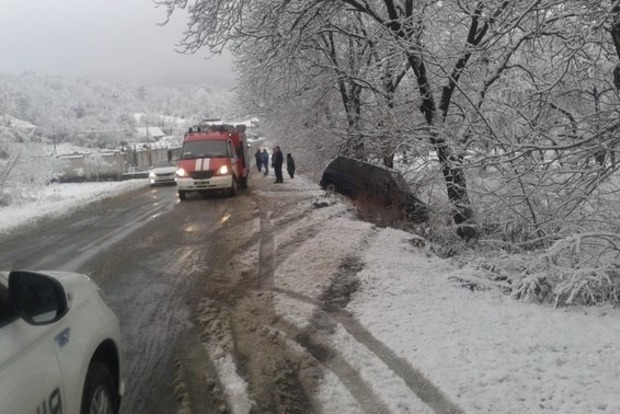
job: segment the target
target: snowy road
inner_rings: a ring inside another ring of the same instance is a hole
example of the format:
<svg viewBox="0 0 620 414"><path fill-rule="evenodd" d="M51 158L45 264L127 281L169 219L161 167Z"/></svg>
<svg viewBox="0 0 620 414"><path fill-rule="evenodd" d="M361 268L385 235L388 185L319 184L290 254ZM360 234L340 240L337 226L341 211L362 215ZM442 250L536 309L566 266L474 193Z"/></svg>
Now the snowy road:
<svg viewBox="0 0 620 414"><path fill-rule="evenodd" d="M95 192L81 186L69 190L71 200L98 201L77 211L69 208L67 217L33 222L27 208L2 210L0 225L5 235L13 220L31 224L0 240L0 262L3 268L44 267L87 272L101 285L121 322L126 360L127 393L121 410L125 413L293 412L354 413L547 413L619 412L620 358L615 346L620 340L617 310L609 307L552 309L544 305L514 301L500 292L463 289L453 278L466 272L435 256L420 238L398 230L383 228L356 219L346 200L324 196L315 184L300 177L275 185L271 177L254 176L249 189L233 199L224 197L194 198L178 204L172 187L150 189L144 184L116 183L111 194L109 184L101 183ZM61 212L63 203L59 188L50 188L51 196L42 204L47 212ZM97 195L103 190L107 201Z"/></svg>
<svg viewBox="0 0 620 414"><path fill-rule="evenodd" d="M340 349L333 335L348 335L399 382L410 400L404 411L448 413L461 412L437 388L375 338L344 309L355 286L347 283L359 269L354 257L333 256L341 277L323 288L323 294L315 298L301 294L276 281L280 265L296 253L307 239L320 235L318 223L303 225L311 205L312 192L294 190L287 186L274 187L269 178L257 177L251 189L232 199L224 197L190 197L186 202L177 202L174 187L142 188L93 204L62 219L44 221L17 237L9 238L0 244L0 261L8 268L48 269L77 271L89 274L104 290L108 301L121 320L127 389L122 408L123 413L208 412L222 410L243 413L255 410L262 412L331 412L320 395L327 384L341 406L352 412L394 413L396 408L378 395L371 382L362 376L348 355L351 349ZM314 313L307 325L299 325L289 318L299 306L310 306ZM299 227L297 234L285 244L276 242L292 227ZM287 301L294 303L290 312L285 309Z"/></svg>
<svg viewBox="0 0 620 414"><path fill-rule="evenodd" d="M121 410L126 413L171 413L178 409L176 390L179 355L194 355L200 361L202 347L190 320L192 296L197 276L204 273L209 259L210 235L220 227L219 218L228 214L228 200L201 200L197 203L177 204L174 187L149 188L145 186L137 190L93 204L63 219L43 221L28 231L20 231L18 236L9 237L0 244L0 262L5 268L50 269L82 272L90 275L104 290L107 300L119 318L122 329L127 390Z"/></svg>
<svg viewBox="0 0 620 414"><path fill-rule="evenodd" d="M168 270L177 262L172 257L161 268L157 262L159 248L153 250L153 257L141 247L149 238L161 236L162 228L156 224L159 218L172 212L175 202L172 188L152 191L145 187L117 198L103 200L60 220L46 220L31 229L5 241L0 246L0 263L9 268L42 269L76 271L88 274L104 289L108 301L121 321L125 361L127 392L123 407L125 412L174 412L176 401L170 385L175 374L174 359L174 336L186 325L187 315L181 298L176 299L176 294L187 282L182 277L170 278Z"/></svg>

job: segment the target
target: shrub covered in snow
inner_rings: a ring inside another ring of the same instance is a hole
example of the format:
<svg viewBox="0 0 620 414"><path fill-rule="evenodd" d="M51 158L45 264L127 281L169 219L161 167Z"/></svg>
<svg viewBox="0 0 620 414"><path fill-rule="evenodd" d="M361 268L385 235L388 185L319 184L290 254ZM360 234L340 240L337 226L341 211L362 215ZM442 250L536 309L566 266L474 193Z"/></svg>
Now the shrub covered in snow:
<svg viewBox="0 0 620 414"><path fill-rule="evenodd" d="M46 185L61 173L63 162L53 155L50 147L39 142L33 142L31 134L5 127L0 127L0 206L5 206L14 203L19 203L23 200L35 199L40 188Z"/></svg>

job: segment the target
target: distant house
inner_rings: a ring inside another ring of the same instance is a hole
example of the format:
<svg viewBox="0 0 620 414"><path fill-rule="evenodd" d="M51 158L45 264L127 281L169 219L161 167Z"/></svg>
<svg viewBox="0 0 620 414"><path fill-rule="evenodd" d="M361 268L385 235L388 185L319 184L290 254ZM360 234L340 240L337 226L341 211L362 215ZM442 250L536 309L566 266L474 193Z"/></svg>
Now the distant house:
<svg viewBox="0 0 620 414"><path fill-rule="evenodd" d="M156 141L167 135L162 131L160 127L156 127L137 127L136 130L138 136L138 140L143 142Z"/></svg>
<svg viewBox="0 0 620 414"><path fill-rule="evenodd" d="M27 121L20 119L8 114L0 115L0 125L14 129L28 132L32 131L36 129L35 125Z"/></svg>
<svg viewBox="0 0 620 414"><path fill-rule="evenodd" d="M201 121L204 123L216 125L220 125L224 124L231 125L244 125L248 128L257 128L259 125L259 118L253 117L248 119L242 120L224 120L217 118L212 119L208 119Z"/></svg>
<svg viewBox="0 0 620 414"><path fill-rule="evenodd" d="M251 138L257 138L260 134L260 126L259 119L255 117L251 117L251 118L243 120L230 121L216 120L207 120L203 121L203 122L215 125L227 124L236 126L240 125L244 125L246 128L246 134Z"/></svg>
<svg viewBox="0 0 620 414"><path fill-rule="evenodd" d="M245 120L234 122L235 125L245 125L247 129L247 134L250 138L255 139L259 137L261 131L260 130L260 126L259 119L255 117L252 117L252 118Z"/></svg>
<svg viewBox="0 0 620 414"><path fill-rule="evenodd" d="M232 124L237 125L241 124L247 126L245 127L249 129L252 128L257 128L260 126L259 123L259 119L255 117L252 117L252 118L240 121L234 122L232 122Z"/></svg>

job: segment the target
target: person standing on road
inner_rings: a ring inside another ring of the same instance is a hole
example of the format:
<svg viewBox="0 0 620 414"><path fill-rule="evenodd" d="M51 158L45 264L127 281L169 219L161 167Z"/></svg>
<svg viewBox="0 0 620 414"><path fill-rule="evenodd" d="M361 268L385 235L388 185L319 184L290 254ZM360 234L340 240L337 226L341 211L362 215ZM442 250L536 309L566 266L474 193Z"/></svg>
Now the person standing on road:
<svg viewBox="0 0 620 414"><path fill-rule="evenodd" d="M274 172L274 174L276 177L277 180L277 177L274 165L275 160L276 148L277 147L273 147L272 150L270 157L271 155L271 167Z"/></svg>
<svg viewBox="0 0 620 414"><path fill-rule="evenodd" d="M274 150L273 162L273 166L275 173L276 177L276 181L273 183L283 183L282 169L283 163L283 155L281 151L279 146L276 146Z"/></svg>
<svg viewBox="0 0 620 414"><path fill-rule="evenodd" d="M263 162L262 159L262 155L260 149L260 148L256 151L255 155L256 165L259 172L261 172Z"/></svg>
<svg viewBox="0 0 620 414"><path fill-rule="evenodd" d="M287 165L287 171L291 179L294 178L295 168L295 162L291 154L289 153L288 152L286 161Z"/></svg>
<svg viewBox="0 0 620 414"><path fill-rule="evenodd" d="M266 176L268 175L269 158L270 158L269 154L266 149L263 149L263 150L261 154L263 171L263 175Z"/></svg>

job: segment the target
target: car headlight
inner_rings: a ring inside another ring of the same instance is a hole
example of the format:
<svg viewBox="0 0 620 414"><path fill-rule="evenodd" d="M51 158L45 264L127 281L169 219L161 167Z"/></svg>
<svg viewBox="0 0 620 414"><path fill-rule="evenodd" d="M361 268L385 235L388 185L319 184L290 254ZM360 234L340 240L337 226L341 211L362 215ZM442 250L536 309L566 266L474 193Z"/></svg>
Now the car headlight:
<svg viewBox="0 0 620 414"><path fill-rule="evenodd" d="M228 174L229 171L228 166L224 165L217 170L217 173L220 175L224 175Z"/></svg>
<svg viewBox="0 0 620 414"><path fill-rule="evenodd" d="M176 172L177 177L184 177L188 176L187 172L182 168L178 168Z"/></svg>
<svg viewBox="0 0 620 414"><path fill-rule="evenodd" d="M149 174L149 178L155 178L156 176L156 175L152 170Z"/></svg>

